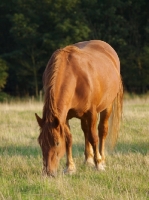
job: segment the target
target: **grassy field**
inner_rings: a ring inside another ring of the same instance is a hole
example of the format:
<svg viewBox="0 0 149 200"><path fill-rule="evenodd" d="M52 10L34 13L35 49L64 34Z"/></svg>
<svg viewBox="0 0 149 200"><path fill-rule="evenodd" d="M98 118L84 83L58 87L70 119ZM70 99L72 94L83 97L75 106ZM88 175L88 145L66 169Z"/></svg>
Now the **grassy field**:
<svg viewBox="0 0 149 200"><path fill-rule="evenodd" d="M130 98L124 101L124 107L123 120L119 137L115 150L107 154L107 167L105 172L99 172L94 169L84 165L84 138L80 128L80 122L74 118L71 122L71 129L73 136L73 154L77 169L76 174L71 176L62 174L65 163L65 156L61 161L57 178L53 178L43 177L41 173L42 165L41 151L37 141L39 130L38 126L35 120L34 113L37 112L41 117L42 103L32 102L4 103L0 105L0 200L83 200L144 200L149 199L149 97L137 98Z"/></svg>

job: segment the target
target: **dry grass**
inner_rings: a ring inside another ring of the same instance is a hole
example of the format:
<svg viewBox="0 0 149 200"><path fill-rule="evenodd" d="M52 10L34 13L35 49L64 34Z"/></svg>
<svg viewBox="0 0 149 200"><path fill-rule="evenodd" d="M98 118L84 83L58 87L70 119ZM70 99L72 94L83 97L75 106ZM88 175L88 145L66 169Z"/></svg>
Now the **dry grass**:
<svg viewBox="0 0 149 200"><path fill-rule="evenodd" d="M37 124L35 120L34 113L37 112L41 117L42 103L32 102L5 103L0 105L0 199L19 200L66 200L98 200L102 199L109 200L144 200L149 199L149 114L149 97L147 96L143 98L137 97L125 99L124 106L123 122L122 123L118 142L114 152L110 152L107 156L107 167L105 172L101 173L98 172L93 168L88 167L84 165L84 138L80 128L80 122L74 118L71 122L71 128L73 135L73 154L77 169L77 173L72 176L63 176L62 172L65 164L65 157L61 162L58 177L54 179L42 177L41 172L42 163L41 154L37 139L39 133Z"/></svg>

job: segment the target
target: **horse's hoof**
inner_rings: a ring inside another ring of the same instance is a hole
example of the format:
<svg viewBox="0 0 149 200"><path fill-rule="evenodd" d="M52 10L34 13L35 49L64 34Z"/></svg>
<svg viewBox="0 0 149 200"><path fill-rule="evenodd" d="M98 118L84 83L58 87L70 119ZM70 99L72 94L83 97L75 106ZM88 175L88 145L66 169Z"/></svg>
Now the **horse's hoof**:
<svg viewBox="0 0 149 200"><path fill-rule="evenodd" d="M94 167L95 166L94 159L92 158L87 158L89 159L85 160L85 164L87 164L89 166Z"/></svg>
<svg viewBox="0 0 149 200"><path fill-rule="evenodd" d="M72 175L76 173L76 168L75 167L70 169L68 168L67 168L62 172L67 175L68 173L68 175Z"/></svg>
<svg viewBox="0 0 149 200"><path fill-rule="evenodd" d="M97 166L97 170L100 171L105 171L106 165L103 163L99 163Z"/></svg>

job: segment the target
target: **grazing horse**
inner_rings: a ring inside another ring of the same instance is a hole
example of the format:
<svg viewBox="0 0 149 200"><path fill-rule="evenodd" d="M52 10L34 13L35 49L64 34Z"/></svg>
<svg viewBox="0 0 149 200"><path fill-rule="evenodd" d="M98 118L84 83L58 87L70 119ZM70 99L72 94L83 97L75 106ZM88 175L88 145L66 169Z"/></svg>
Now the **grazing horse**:
<svg viewBox="0 0 149 200"><path fill-rule="evenodd" d="M111 133L113 144L115 144L118 133L122 109L122 104L123 88L120 73L120 64L118 56L112 47L108 44L99 40L92 40L77 43L55 51L51 57L47 65L43 75L43 82L45 95L43 111L43 115L41 119L36 113L36 118L40 128L40 134L38 140L42 150L44 171L49 175L55 176L57 171L58 165L60 160L66 152L67 157L66 168L65 172L71 174L76 170L72 155L72 136L69 127L68 120L74 117L81 119L81 127L84 133L85 139L85 160L87 163L94 164L98 170L104 170L105 155L104 152L105 141L108 131L108 121L110 116L112 116ZM100 121L98 125L98 135L97 132L98 113L100 113Z"/></svg>

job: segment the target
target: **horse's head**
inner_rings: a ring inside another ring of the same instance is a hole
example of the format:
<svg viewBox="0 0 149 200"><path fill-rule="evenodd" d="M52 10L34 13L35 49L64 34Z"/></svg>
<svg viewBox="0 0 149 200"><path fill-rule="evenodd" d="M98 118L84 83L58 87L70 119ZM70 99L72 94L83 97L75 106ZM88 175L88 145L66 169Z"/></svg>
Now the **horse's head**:
<svg viewBox="0 0 149 200"><path fill-rule="evenodd" d="M37 121L40 127L40 134L38 138L39 143L42 150L43 160L43 169L47 174L51 176L55 176L57 172L58 165L60 160L63 156L65 154L66 148L65 136L63 128L59 121L57 117L54 117L52 121L53 122L46 122L42 119L36 114L35 114Z"/></svg>

